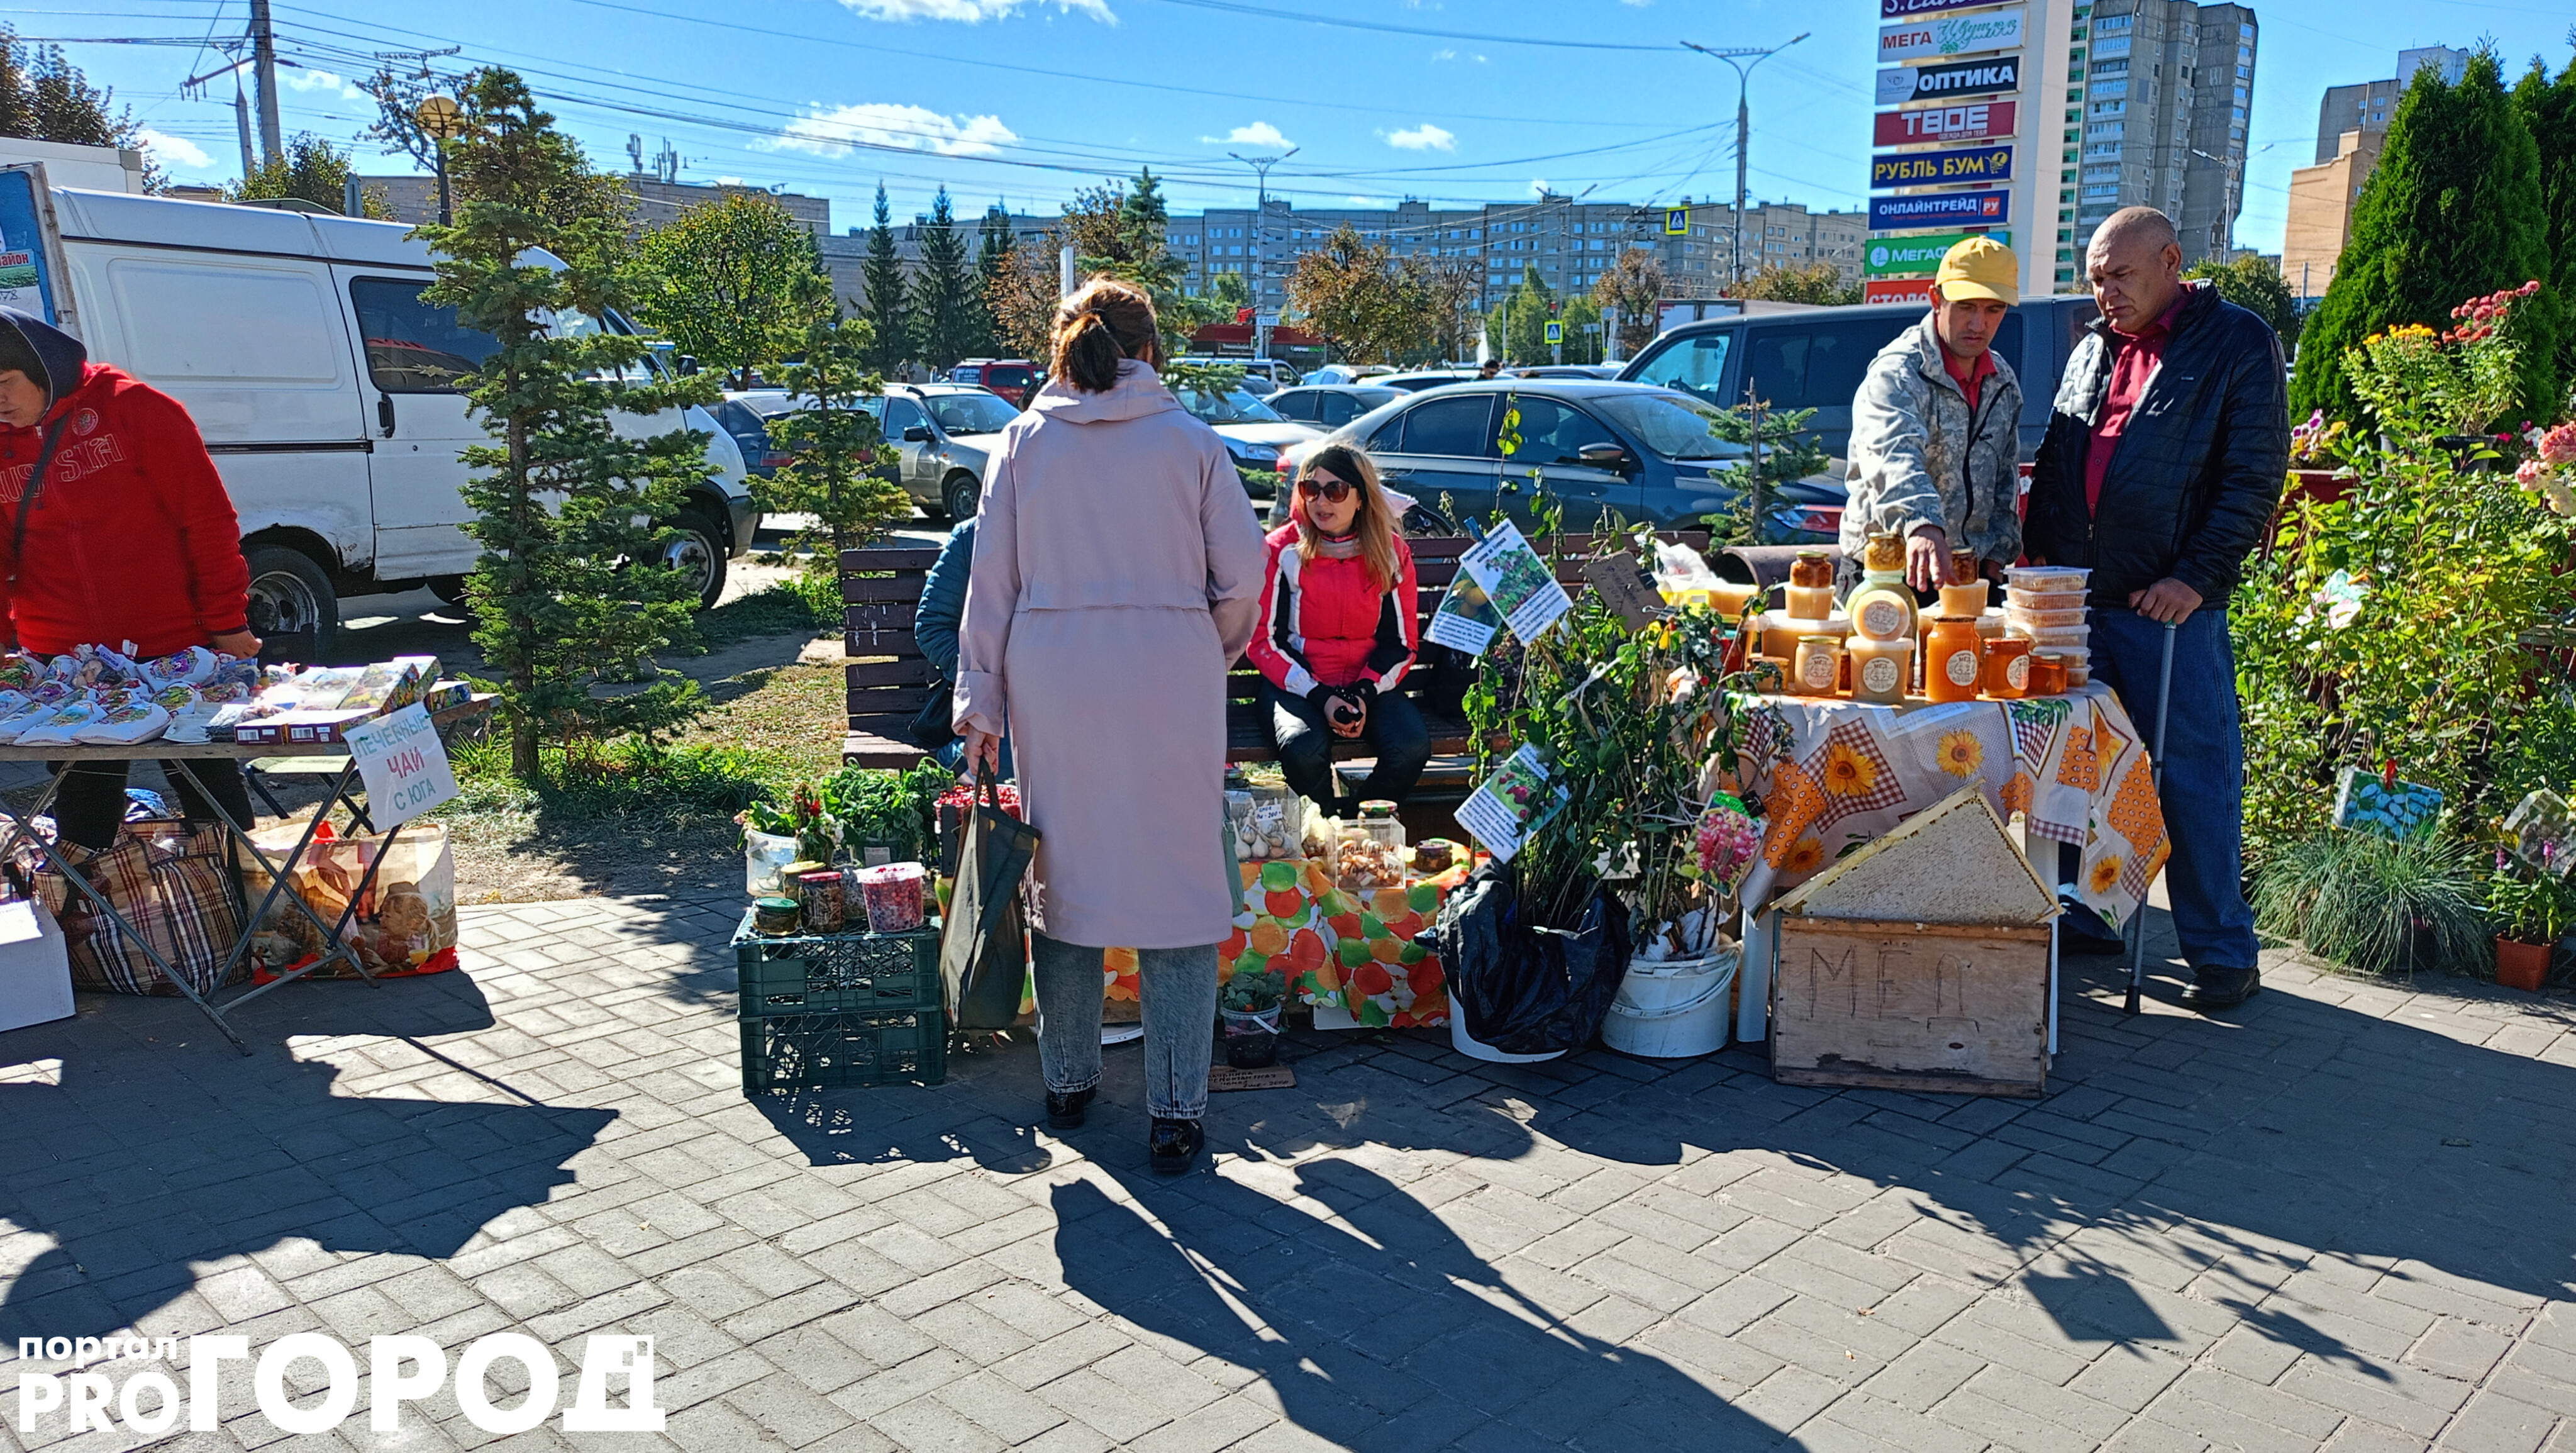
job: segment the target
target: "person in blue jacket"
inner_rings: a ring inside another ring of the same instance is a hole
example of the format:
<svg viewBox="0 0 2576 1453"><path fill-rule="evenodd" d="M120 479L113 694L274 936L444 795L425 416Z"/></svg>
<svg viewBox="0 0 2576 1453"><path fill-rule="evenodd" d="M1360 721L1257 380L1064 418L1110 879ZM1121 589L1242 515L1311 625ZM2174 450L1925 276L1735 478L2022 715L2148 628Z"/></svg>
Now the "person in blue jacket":
<svg viewBox="0 0 2576 1453"><path fill-rule="evenodd" d="M931 684L939 722L944 725L959 654L958 635L974 553L976 518L970 517L957 523L927 576L915 613L914 630L917 644L941 678ZM965 738L933 728L924 730L920 744L947 769L959 770L964 758ZM1014 771L1007 738L1001 748L998 775L1008 779Z"/></svg>

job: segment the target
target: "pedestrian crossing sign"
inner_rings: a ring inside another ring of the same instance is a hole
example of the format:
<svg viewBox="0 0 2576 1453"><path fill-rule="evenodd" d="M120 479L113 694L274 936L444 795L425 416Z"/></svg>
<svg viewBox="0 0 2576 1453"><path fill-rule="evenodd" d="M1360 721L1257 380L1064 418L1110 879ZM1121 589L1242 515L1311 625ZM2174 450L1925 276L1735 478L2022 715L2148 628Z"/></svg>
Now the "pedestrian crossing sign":
<svg viewBox="0 0 2576 1453"><path fill-rule="evenodd" d="M1563 323L1557 320L1549 320L1544 325L1544 341L1550 345L1560 344L1563 340Z"/></svg>
<svg viewBox="0 0 2576 1453"><path fill-rule="evenodd" d="M1665 210L1663 233L1668 236L1687 236L1689 228L1689 208L1670 208Z"/></svg>

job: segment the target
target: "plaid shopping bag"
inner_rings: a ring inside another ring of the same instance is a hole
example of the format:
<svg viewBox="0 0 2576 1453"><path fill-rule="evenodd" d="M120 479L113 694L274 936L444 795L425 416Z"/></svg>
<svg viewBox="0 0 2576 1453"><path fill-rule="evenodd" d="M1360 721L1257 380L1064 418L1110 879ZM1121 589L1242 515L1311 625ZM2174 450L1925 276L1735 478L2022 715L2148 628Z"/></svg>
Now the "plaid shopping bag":
<svg viewBox="0 0 2576 1453"><path fill-rule="evenodd" d="M247 976L247 965L236 965L232 977L217 982L237 938L241 915L226 837L218 825L191 834L175 819L145 819L125 822L111 847L89 855L75 845L66 850L91 884L130 926L131 932L74 889L30 843L17 849L19 871L60 924L66 939L74 987L112 993L177 996L180 992L142 945L149 944L202 996Z"/></svg>

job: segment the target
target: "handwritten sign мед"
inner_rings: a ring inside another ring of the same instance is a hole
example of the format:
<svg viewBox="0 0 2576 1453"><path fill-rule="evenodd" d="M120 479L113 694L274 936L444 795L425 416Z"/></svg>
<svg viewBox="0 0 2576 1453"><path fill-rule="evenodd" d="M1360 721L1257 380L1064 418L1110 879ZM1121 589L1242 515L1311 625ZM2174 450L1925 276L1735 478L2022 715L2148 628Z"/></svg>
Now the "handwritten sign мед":
<svg viewBox="0 0 2576 1453"><path fill-rule="evenodd" d="M458 796L459 792L444 746L425 708L415 704L345 730L343 737L360 771L368 797L368 815L380 830L388 830Z"/></svg>

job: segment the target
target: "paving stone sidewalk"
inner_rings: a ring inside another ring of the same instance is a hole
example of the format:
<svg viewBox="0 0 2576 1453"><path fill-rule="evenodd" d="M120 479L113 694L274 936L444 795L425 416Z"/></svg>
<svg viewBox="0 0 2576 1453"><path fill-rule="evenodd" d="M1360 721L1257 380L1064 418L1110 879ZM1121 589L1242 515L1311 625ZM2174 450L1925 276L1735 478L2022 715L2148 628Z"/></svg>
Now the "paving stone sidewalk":
<svg viewBox="0 0 2576 1453"><path fill-rule="evenodd" d="M1119 1049L1088 1129L1044 1132L1031 1046L960 1056L946 1085L746 1101L737 1088L729 936L738 904L586 900L466 911L466 972L400 983L293 985L241 1016L257 1054L239 1058L181 1002L83 997L79 1018L0 1037L0 1356L25 1336L333 1333L422 1333L453 1350L496 1330L533 1334L572 1368L590 1331L652 1334L665 1434L480 1433L445 1391L408 1408L400 1433L368 1432L365 1398L333 1435L292 1439L255 1412L248 1363L228 1364L219 1430L71 1435L59 1410L22 1432L14 1367L0 1371L0 1448L539 1447L874 1450L1706 1449L1913 1450L2576 1450L2576 1017L2569 1004L2443 981L2420 993L2268 963L2265 994L2225 1020L2117 1013L2117 961L2070 959L2063 1049L2042 1102L1786 1089L1746 1050L1670 1067L1597 1051L1560 1064L1503 1068L1459 1058L1437 1034L1297 1037L1295 1089L1219 1096L1209 1116L1214 1169L1171 1182L1144 1175L1137 1052Z"/></svg>

